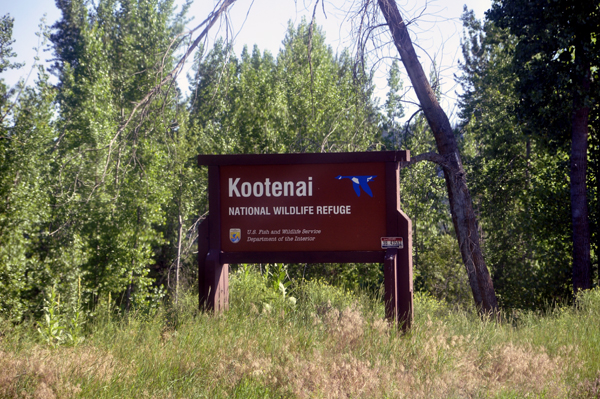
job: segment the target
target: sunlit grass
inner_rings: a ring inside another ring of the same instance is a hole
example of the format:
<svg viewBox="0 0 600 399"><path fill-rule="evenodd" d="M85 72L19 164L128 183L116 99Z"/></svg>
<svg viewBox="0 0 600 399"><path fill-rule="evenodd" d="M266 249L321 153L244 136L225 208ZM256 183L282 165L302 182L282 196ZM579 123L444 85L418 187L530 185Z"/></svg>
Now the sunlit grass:
<svg viewBox="0 0 600 399"><path fill-rule="evenodd" d="M552 398L597 398L600 392L600 290L590 291L578 299L577 306L552 309L543 314L527 313L517 314L501 323L479 318L474 312L452 308L425 295L416 295L414 329L404 335L383 321L383 306L379 300L317 282L300 283L286 298L271 289L258 272L236 273L231 278L231 310L223 315L213 316L197 312L197 297L191 292L174 308L166 306L154 315L100 316L89 324L86 340L77 347L60 346L54 349L43 343L33 326L3 326L0 344L0 397L17 398L92 397L96 398L133 397L168 398L320 398L518 398L525 397Z"/></svg>

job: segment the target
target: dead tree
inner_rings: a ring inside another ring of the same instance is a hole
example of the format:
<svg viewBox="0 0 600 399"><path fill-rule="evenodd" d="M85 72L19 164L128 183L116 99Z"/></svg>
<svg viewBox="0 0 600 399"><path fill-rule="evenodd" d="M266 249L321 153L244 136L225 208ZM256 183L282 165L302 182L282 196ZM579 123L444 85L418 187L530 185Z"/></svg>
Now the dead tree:
<svg viewBox="0 0 600 399"><path fill-rule="evenodd" d="M416 157L415 161L426 159L437 163L443 167L452 217L463 261L466 268L475 303L480 311L485 313L496 312L498 306L492 280L484 259L481 248L477 220L473 209L471 197L466 182L466 174L464 170L456 141L448 117L441 107L429 82L414 49L407 27L394 0L377 0L378 6L383 15L395 46L399 53L412 85L415 91L423 112L434 135L438 152L437 154L424 154L420 158ZM363 5L362 10L366 12L371 0L367 0Z"/></svg>

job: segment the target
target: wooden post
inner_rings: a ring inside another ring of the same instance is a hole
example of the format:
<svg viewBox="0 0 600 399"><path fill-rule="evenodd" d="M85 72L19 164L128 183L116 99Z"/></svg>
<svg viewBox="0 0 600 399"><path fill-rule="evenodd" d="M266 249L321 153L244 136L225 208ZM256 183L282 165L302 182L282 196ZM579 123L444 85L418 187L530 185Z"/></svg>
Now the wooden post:
<svg viewBox="0 0 600 399"><path fill-rule="evenodd" d="M229 309L228 264L222 264L220 260L220 251L211 248L210 241L209 227L213 218L208 217L199 225L198 250L198 274L199 306L200 310L209 310L218 313Z"/></svg>
<svg viewBox="0 0 600 399"><path fill-rule="evenodd" d="M211 249L206 258L206 270L209 272L207 276L209 285L209 290L206 302L206 309L219 313L227 310L229 306L228 270L228 264L224 264L220 263L220 251L218 251Z"/></svg>
<svg viewBox="0 0 600 399"><path fill-rule="evenodd" d="M205 309L219 313L225 311L229 308L229 281L228 277L229 265L221 262L221 241L220 234L221 230L220 221L220 203L219 198L216 194L220 192L219 167L210 165L209 168L208 185L209 193L216 193L209 196L209 217L203 221L199 227L199 252L198 256L199 268L199 305L200 309Z"/></svg>
<svg viewBox="0 0 600 399"><path fill-rule="evenodd" d="M398 321L404 331L410 329L412 325L414 315L413 304L413 279L412 242L412 222L401 210L397 210L399 230L399 236L403 237L404 241L404 248L397 250L397 264L396 262L397 270L396 275L397 279L398 305Z"/></svg>
<svg viewBox="0 0 600 399"><path fill-rule="evenodd" d="M398 319L398 306L397 261L397 249L388 249L386 252L384 264L384 291L385 313L386 319L390 320L394 322Z"/></svg>
<svg viewBox="0 0 600 399"><path fill-rule="evenodd" d="M411 327L414 315L413 308L412 251L412 225L410 220L400 209L399 184L399 176L400 162L386 162L386 175L387 185L386 189L387 223L387 233L389 237L403 237L403 248L397 249L387 249L384 264L384 295L386 314L386 318L395 322L405 331Z"/></svg>

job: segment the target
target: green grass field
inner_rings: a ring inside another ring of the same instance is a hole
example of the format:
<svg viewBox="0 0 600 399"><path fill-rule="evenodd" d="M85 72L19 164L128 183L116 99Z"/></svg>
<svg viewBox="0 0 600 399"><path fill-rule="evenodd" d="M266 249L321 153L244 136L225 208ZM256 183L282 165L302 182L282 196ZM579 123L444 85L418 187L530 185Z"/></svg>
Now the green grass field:
<svg viewBox="0 0 600 399"><path fill-rule="evenodd" d="M414 328L404 335L383 321L383 306L380 300L317 282L306 282L287 293L288 297L270 287L259 273L248 270L231 275L231 309L225 315L213 316L197 312L197 298L191 293L182 299L177 307L167 306L151 314L121 316L98 308L96 317L85 325L85 340L77 345L48 345L35 326L0 324L0 398L395 398L600 398L600 290L596 289L579 297L575 306L551 309L543 313L515 313L500 323L483 320L471 311L455 309L424 295L416 295Z"/></svg>

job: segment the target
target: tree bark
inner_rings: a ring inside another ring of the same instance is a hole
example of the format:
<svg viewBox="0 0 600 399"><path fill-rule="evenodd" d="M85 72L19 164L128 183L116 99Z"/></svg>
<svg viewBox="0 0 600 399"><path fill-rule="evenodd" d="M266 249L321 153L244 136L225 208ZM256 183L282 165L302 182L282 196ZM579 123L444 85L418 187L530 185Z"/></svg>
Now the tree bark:
<svg viewBox="0 0 600 399"><path fill-rule="evenodd" d="M586 180L587 160L589 109L585 102L590 89L590 78L591 74L589 61L584 59L583 44L579 43L576 46L576 57L581 77L580 85L575 85L573 92L572 139L570 175L571 185L570 190L573 237L573 250L572 281L575 294L580 290L591 289L592 283L590 249L590 235L586 188L587 188Z"/></svg>
<svg viewBox="0 0 600 399"><path fill-rule="evenodd" d="M445 161L444 174L446 182L453 223L455 228L461 253L467 272L474 299L479 310L488 313L497 311L497 300L491 278L483 257L480 245L477 222L473 209L471 197L466 184L465 173L458 150L457 144L448 117L440 106L424 72L413 47L409 34L396 5L395 0L378 0L378 4L385 18L394 42L409 76L429 125L433 132L439 154Z"/></svg>

